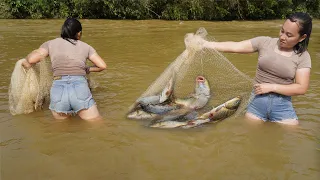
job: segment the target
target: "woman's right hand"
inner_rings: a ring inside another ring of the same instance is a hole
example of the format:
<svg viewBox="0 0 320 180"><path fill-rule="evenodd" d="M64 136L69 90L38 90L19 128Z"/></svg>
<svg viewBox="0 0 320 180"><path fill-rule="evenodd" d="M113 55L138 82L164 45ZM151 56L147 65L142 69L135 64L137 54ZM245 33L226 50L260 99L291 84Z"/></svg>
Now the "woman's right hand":
<svg viewBox="0 0 320 180"><path fill-rule="evenodd" d="M30 69L31 68L31 64L26 60L28 59L23 59L22 64L23 68L26 70Z"/></svg>

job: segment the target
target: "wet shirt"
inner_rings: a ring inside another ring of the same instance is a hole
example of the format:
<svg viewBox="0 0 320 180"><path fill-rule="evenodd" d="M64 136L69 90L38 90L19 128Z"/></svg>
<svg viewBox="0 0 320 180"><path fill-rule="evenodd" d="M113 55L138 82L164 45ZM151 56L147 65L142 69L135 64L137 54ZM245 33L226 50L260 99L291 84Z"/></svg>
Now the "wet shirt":
<svg viewBox="0 0 320 180"><path fill-rule="evenodd" d="M285 84L285 85L294 83L295 74L297 69L304 68L311 68L311 59L309 53L306 51L301 54L301 56L293 52L290 57L284 56L275 52L275 48L277 48L278 38L274 38L261 36L262 37L257 37L250 40L255 51L258 51L259 56L258 58L258 62L255 80L256 83L266 83Z"/></svg>
<svg viewBox="0 0 320 180"><path fill-rule="evenodd" d="M86 43L79 40L70 40L75 44L73 44L66 40L62 38L57 38L44 43L39 47L46 49L49 53L52 65L53 73L54 76L69 75L86 75L85 67L86 65L86 61L92 54L96 53L95 49Z"/></svg>

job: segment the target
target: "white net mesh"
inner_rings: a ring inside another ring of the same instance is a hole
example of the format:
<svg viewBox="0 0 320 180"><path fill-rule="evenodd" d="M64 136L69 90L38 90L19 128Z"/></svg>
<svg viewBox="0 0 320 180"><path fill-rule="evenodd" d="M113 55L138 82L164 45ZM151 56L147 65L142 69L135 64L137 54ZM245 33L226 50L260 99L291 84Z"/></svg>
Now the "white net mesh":
<svg viewBox="0 0 320 180"><path fill-rule="evenodd" d="M238 115L244 111L249 101L252 88L253 80L248 76L237 69L229 60L216 50L203 48L203 39L210 41L214 39L208 36L207 32L204 28L200 28L195 34L192 33L186 34L184 41L185 41L186 48L164 71L147 89L136 101L144 97L158 95L164 88L171 77L175 77L174 93L175 97L182 98L188 96L195 91L195 80L198 75L205 77L209 83L211 92L211 96L206 106L198 110L199 113L207 112L212 109L212 107L217 106L237 96L241 96L242 100L240 106L235 114ZM137 109L137 101L129 108L128 117L131 118L130 113Z"/></svg>
<svg viewBox="0 0 320 180"><path fill-rule="evenodd" d="M22 63L25 59L20 59L22 60L17 61L14 69L12 73L11 80L9 88L9 109L12 115L31 113L36 110L41 109L46 102L49 102L49 97L52 80L52 75L50 63L48 63L48 60L42 60L37 64L33 66L28 70L26 70L22 67Z"/></svg>

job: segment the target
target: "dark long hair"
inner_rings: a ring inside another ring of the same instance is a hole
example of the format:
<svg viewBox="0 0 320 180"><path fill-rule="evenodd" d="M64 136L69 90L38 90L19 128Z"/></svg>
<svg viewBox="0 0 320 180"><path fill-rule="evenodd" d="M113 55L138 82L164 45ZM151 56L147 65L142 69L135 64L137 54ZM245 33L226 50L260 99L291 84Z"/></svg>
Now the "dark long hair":
<svg viewBox="0 0 320 180"><path fill-rule="evenodd" d="M308 36L305 39L294 46L294 52L301 55L303 52L307 50L308 45L311 34L312 28L312 18L306 13L301 12L297 12L293 14L292 14L286 18L288 19L292 22L296 22L298 25L300 29L299 31L299 35L302 36L305 34Z"/></svg>
<svg viewBox="0 0 320 180"><path fill-rule="evenodd" d="M72 42L71 39L75 40L79 40L77 38L77 32L78 34L81 30L82 32L82 26L80 22L77 19L73 18L68 18L64 23L62 26L61 33L61 37L66 40L73 44L75 44L75 42Z"/></svg>

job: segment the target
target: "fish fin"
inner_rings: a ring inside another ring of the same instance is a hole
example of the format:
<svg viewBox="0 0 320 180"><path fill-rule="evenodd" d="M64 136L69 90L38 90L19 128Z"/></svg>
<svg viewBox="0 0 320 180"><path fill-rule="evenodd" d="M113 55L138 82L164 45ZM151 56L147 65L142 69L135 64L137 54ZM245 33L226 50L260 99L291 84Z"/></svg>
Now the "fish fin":
<svg viewBox="0 0 320 180"><path fill-rule="evenodd" d="M218 106L215 108L215 112L219 111L222 107L225 107L225 103L223 104L222 104Z"/></svg>
<svg viewBox="0 0 320 180"><path fill-rule="evenodd" d="M168 100L172 94L174 89L175 81L175 76L173 75L167 83L163 90L162 91L160 95L160 97L159 102L162 103Z"/></svg>

